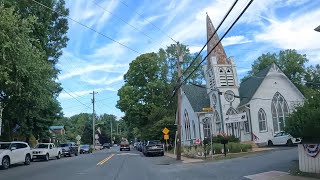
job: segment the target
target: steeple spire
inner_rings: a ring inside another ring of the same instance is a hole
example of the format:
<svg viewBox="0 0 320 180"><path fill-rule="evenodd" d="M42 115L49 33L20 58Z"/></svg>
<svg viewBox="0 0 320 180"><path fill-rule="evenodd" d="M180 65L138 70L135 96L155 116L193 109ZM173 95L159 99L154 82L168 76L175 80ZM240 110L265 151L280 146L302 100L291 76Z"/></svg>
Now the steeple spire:
<svg viewBox="0 0 320 180"><path fill-rule="evenodd" d="M211 60L215 55L217 62L217 64L230 64L230 62L229 62L226 54L221 42L220 42L213 51L208 57L207 59L208 63L208 65L211 65ZM215 29L208 14L206 19L207 23L207 40L209 40L212 35L215 31ZM212 39L209 42L207 46L207 53L209 53L219 40L217 33L216 33Z"/></svg>

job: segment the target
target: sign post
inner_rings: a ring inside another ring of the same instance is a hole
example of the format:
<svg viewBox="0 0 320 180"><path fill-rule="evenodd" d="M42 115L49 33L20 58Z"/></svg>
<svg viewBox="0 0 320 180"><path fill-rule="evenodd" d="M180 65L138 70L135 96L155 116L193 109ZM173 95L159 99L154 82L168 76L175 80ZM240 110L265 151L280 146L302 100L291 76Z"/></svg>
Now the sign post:
<svg viewBox="0 0 320 180"><path fill-rule="evenodd" d="M165 127L162 131L164 135L164 139L166 140L167 151L168 153L168 144L167 140L169 139L169 135L167 134L171 131Z"/></svg>

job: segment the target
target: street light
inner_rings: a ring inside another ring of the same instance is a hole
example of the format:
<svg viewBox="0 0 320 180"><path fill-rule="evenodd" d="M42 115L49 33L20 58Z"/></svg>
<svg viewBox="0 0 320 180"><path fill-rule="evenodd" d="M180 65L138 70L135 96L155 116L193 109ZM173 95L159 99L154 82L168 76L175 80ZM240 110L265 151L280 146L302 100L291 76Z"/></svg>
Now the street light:
<svg viewBox="0 0 320 180"><path fill-rule="evenodd" d="M320 25L314 29L315 31L320 32Z"/></svg>

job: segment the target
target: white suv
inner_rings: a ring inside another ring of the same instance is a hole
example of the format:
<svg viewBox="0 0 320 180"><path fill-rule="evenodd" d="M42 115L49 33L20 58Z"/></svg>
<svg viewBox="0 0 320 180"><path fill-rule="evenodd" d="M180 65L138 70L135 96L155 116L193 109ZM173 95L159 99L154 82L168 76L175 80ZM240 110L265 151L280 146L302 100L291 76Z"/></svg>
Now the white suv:
<svg viewBox="0 0 320 180"><path fill-rule="evenodd" d="M26 164L24 165L29 165L32 159L31 152L31 150L28 144L24 142L14 141L12 142L0 142L0 167L1 165L3 169L8 169L11 164L22 163Z"/></svg>

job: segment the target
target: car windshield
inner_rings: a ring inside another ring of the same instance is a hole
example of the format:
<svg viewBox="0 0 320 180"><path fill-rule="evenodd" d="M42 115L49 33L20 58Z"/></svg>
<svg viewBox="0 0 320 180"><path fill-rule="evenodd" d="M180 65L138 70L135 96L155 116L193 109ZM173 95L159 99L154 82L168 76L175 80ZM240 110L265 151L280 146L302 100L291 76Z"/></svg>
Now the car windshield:
<svg viewBox="0 0 320 180"><path fill-rule="evenodd" d="M9 149L10 145L10 143L0 143L0 149Z"/></svg>
<svg viewBox="0 0 320 180"><path fill-rule="evenodd" d="M149 141L149 145L158 145L162 143L159 141Z"/></svg>
<svg viewBox="0 0 320 180"><path fill-rule="evenodd" d="M35 146L35 148L46 149L47 149L49 145L47 144L39 144Z"/></svg>
<svg viewBox="0 0 320 180"><path fill-rule="evenodd" d="M67 144L61 144L60 147L69 147L69 144L65 143Z"/></svg>

